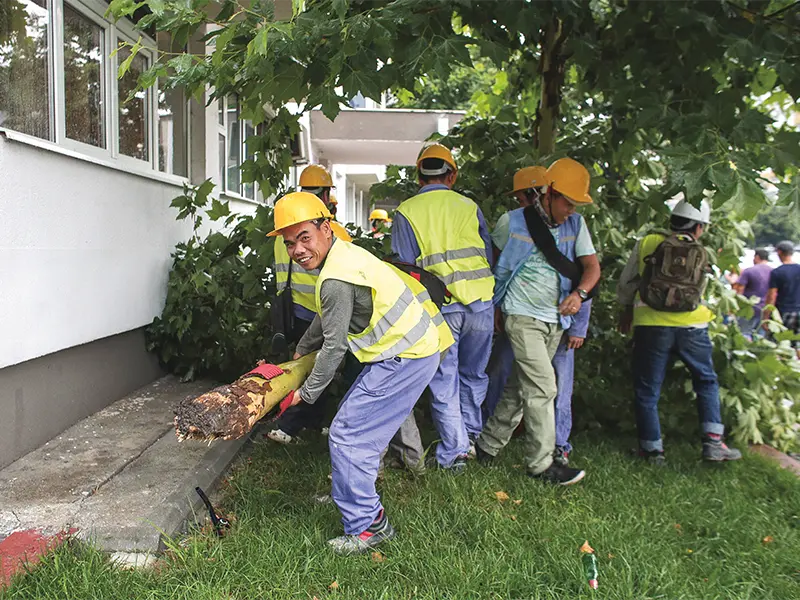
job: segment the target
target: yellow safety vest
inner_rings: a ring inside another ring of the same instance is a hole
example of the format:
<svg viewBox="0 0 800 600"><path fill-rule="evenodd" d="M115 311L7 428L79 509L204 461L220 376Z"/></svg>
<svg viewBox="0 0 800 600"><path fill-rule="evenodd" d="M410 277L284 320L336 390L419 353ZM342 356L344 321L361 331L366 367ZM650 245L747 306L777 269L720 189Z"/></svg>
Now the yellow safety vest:
<svg viewBox="0 0 800 600"><path fill-rule="evenodd" d="M387 263L401 278L412 291L416 297L417 301L421 303L437 328L439 335L439 349L440 353L444 352L454 344L455 340L450 329L438 307L433 301L424 285L409 274L389 263Z"/></svg>
<svg viewBox="0 0 800 600"><path fill-rule="evenodd" d="M287 286L289 270L291 265L292 279L291 283L292 301L312 312L316 312L315 288L319 274L319 269L307 271L299 265L291 261L282 236L276 236L274 252L275 264L274 268L277 290L280 295Z"/></svg>
<svg viewBox="0 0 800 600"><path fill-rule="evenodd" d="M494 279L486 254L485 244L479 233L479 224L477 216L478 207L473 201L451 190L435 190L417 195L403 202L397 210L408 220L414 232L421 254L416 259L416 264L439 277L445 284L456 301L466 305L476 301L490 301L493 295Z"/></svg>
<svg viewBox="0 0 800 600"><path fill-rule="evenodd" d="M335 240L317 279L316 295L316 312L321 315L322 311L320 296L321 287L327 279L334 279L357 285L372 288L373 311L368 327L357 334L348 333L348 343L351 351L361 363L377 362L395 357L412 358L422 358L437 354L440 345L438 329L412 291L388 264L363 249L343 240Z"/></svg>
<svg viewBox="0 0 800 600"><path fill-rule="evenodd" d="M706 324L714 319L714 314L708 307L703 304L693 311L687 312L666 312L655 310L642 301L637 290L634 302L634 311L633 326L653 326L688 327ZM640 277L644 273L645 265L645 258L652 254L661 242L667 237L662 234L656 233L645 236L639 243L638 270Z"/></svg>

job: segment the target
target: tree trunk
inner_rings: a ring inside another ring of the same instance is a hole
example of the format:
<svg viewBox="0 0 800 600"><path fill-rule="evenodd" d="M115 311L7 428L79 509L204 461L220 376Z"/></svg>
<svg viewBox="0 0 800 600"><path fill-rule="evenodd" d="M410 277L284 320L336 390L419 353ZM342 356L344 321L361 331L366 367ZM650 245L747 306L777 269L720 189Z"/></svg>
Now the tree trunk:
<svg viewBox="0 0 800 600"><path fill-rule="evenodd" d="M562 21L554 16L545 28L541 45L539 72L541 79L541 97L534 136L539 155L548 155L553 153L555 149L555 143L560 115L560 108L566 58L562 53L566 35Z"/></svg>
<svg viewBox="0 0 800 600"><path fill-rule="evenodd" d="M176 408L174 421L178 440L190 439L208 441L220 438L225 439L238 439L250 432L254 425L285 398L291 390L297 390L308 377L313 367L317 353L315 352L299 359L278 365L285 373L269 379L258 375L244 375L231 384L215 388L195 398L187 397Z"/></svg>

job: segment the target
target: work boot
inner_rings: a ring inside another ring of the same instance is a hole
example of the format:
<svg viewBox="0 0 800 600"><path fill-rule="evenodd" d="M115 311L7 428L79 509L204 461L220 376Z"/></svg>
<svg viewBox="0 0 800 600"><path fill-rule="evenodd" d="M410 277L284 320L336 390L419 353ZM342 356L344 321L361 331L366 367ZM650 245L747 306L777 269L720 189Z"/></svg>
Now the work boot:
<svg viewBox="0 0 800 600"><path fill-rule="evenodd" d="M703 460L711 462L721 462L738 460L742 458L742 453L736 449L730 448L720 439L706 437L703 441L703 445L702 454Z"/></svg>
<svg viewBox="0 0 800 600"><path fill-rule="evenodd" d="M585 475L585 471L553 463L546 470L541 473L536 474L528 473L529 477L553 484L564 486L571 485L582 480Z"/></svg>
<svg viewBox="0 0 800 600"><path fill-rule="evenodd" d="M328 545L337 555L347 556L361 554L371 550L383 542L392 538L397 534L389 522L383 509L379 515L367 530L357 535L344 535L327 541Z"/></svg>
<svg viewBox="0 0 800 600"><path fill-rule="evenodd" d="M637 453L638 457L644 460L650 464L654 466L666 466L666 460L664 452L656 450L652 451L647 451L640 448Z"/></svg>
<svg viewBox="0 0 800 600"><path fill-rule="evenodd" d="M294 437L286 433L280 429L275 429L268 432L267 435L268 438L278 443L286 445L291 443Z"/></svg>
<svg viewBox="0 0 800 600"><path fill-rule="evenodd" d="M494 462L495 456L490 454L483 449L480 445L476 444L475 446L476 454L476 459L478 463L484 466L489 466Z"/></svg>
<svg viewBox="0 0 800 600"><path fill-rule="evenodd" d="M553 462L561 466L568 466L569 462L569 451L563 446L556 446L555 450L553 454Z"/></svg>

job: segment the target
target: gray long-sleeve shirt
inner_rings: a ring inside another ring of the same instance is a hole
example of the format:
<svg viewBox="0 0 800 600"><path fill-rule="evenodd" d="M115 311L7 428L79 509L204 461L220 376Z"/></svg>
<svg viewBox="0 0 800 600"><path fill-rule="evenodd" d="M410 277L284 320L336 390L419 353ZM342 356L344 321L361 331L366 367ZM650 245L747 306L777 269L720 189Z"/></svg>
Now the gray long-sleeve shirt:
<svg viewBox="0 0 800 600"><path fill-rule="evenodd" d="M639 274L639 257L640 241L637 241L633 250L620 276L617 286L617 299L623 306L628 307L633 306L640 279Z"/></svg>
<svg viewBox="0 0 800 600"><path fill-rule="evenodd" d="M316 316L298 344L296 351L303 356L320 348L313 370L299 392L301 399L308 403L314 403L333 379L337 370L349 348L347 337L348 333L359 333L368 327L373 310L372 292L369 287L359 286L334 279L328 279L322 283L320 290L320 300L322 308L322 317Z"/></svg>

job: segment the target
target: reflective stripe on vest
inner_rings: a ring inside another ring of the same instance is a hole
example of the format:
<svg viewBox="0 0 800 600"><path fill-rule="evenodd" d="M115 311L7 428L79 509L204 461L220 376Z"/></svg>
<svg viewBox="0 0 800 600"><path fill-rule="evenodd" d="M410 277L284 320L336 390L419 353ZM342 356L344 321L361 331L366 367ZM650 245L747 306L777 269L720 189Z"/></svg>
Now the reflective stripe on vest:
<svg viewBox="0 0 800 600"><path fill-rule="evenodd" d="M665 312L656 310L645 304L641 299L638 290L635 296L633 326L655 326L678 327L688 327L704 325L714 320L714 314L705 304L701 304L696 310L688 312ZM658 246L666 237L662 234L656 233L645 236L639 243L638 271L641 278L645 266L644 259L655 251Z"/></svg>
<svg viewBox="0 0 800 600"><path fill-rule="evenodd" d="M494 285L494 280L486 254L486 245L479 232L478 207L473 201L450 190L435 190L419 194L401 203L398 212L404 216L412 227L421 254L415 260L416 264L440 278L445 284L456 301L466 305L479 301L491 301Z"/></svg>
<svg viewBox="0 0 800 600"><path fill-rule="evenodd" d="M454 344L455 340L449 327L439 309L433 301L424 285L414 277L391 264L387 263L401 278L412 291L415 295L418 302L421 303L436 327L439 335L439 351L444 352Z"/></svg>
<svg viewBox="0 0 800 600"><path fill-rule="evenodd" d="M316 312L315 290L318 277L320 272L318 269L308 271L295 263L292 268L292 300L294 304L301 306L312 312ZM277 290L280 294L287 286L290 263L290 259L282 236L277 236L275 240L274 255L275 261L274 270Z"/></svg>
<svg viewBox="0 0 800 600"><path fill-rule="evenodd" d="M366 330L356 334L348 333L348 344L355 357L363 363L377 362L398 356L406 358L420 358L434 355L439 349L439 335L433 321L404 280L397 276L390 266L363 249L341 240L336 240L329 252L318 279L315 296L316 312L321 315L322 309L319 290L327 279L334 279L373 289L373 312Z"/></svg>

